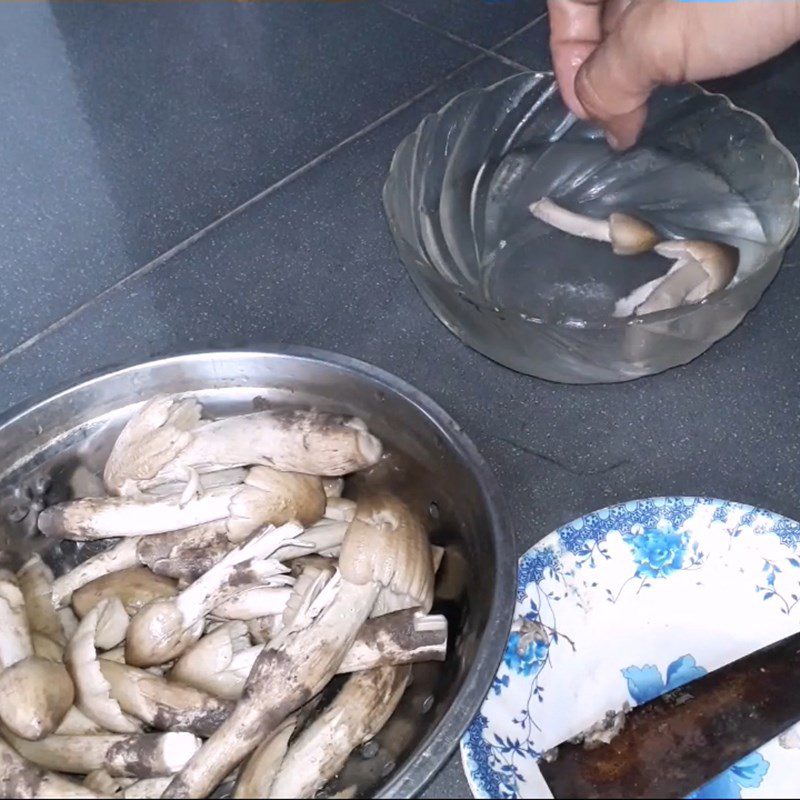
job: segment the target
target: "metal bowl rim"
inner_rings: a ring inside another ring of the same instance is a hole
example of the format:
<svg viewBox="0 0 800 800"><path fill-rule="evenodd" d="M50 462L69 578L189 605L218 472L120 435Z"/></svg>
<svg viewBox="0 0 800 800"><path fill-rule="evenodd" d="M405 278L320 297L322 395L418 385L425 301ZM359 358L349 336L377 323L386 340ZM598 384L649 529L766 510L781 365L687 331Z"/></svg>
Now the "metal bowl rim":
<svg viewBox="0 0 800 800"><path fill-rule="evenodd" d="M515 604L517 563L515 543L504 498L497 479L469 437L444 409L422 392L393 374L355 358L311 347L288 345L276 345L257 350L202 351L163 357L116 369L104 371L37 400L24 401L0 416L0 431L38 409L72 393L114 377L161 365L219 360L260 359L283 357L324 363L348 372L361 374L409 402L424 415L474 475L484 500L497 555L493 579L492 596L487 628L482 635L463 685L437 724L416 747L405 761L377 791L379 797L394 798L419 796L452 754L490 689L492 679L504 651Z"/></svg>

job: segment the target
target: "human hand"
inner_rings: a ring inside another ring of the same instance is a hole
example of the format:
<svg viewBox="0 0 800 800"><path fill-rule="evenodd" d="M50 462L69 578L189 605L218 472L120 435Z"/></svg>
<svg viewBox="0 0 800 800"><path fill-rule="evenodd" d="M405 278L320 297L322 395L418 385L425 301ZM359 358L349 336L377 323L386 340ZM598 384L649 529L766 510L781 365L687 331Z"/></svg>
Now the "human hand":
<svg viewBox="0 0 800 800"><path fill-rule="evenodd" d="M566 104L578 117L594 119L605 128L610 146L620 149L634 144L645 122L648 97L657 86L722 77L742 71L784 51L800 38L800 0L730 0L726 2L682 2L678 0L548 0L551 29L551 48L556 77Z"/></svg>

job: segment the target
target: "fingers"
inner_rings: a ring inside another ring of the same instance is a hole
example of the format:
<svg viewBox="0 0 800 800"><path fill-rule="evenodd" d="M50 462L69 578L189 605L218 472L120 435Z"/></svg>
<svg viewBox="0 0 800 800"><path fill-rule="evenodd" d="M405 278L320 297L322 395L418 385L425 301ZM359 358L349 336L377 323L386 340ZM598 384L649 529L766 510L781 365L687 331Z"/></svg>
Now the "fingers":
<svg viewBox="0 0 800 800"><path fill-rule="evenodd" d="M800 37L800 2L796 0L766 3L743 0L733 3L688 3L669 0L609 0L603 16L604 39L589 55L575 77L575 94L580 107L606 129L609 143L618 149L633 145L645 121L648 97L656 86L673 84L687 80L702 80L730 75L759 63L785 50Z"/></svg>
<svg viewBox="0 0 800 800"><path fill-rule="evenodd" d="M605 36L616 27L622 14L634 0L606 0L604 7L602 19L602 25L603 35Z"/></svg>
<svg viewBox="0 0 800 800"><path fill-rule="evenodd" d="M616 18L601 46L597 47L579 70L575 79L575 92L581 107L605 128L611 147L622 149L634 145L646 118L646 105L650 94L658 84L675 83L685 79L686 67L685 31L686 15L681 12L682 3L658 0L634 1L617 10Z"/></svg>
<svg viewBox="0 0 800 800"><path fill-rule="evenodd" d="M587 118L587 113L576 96L574 85L578 71L600 42L602 38L602 16L605 0L548 0L551 33L550 40L553 64L557 82L565 103L570 110L581 118Z"/></svg>

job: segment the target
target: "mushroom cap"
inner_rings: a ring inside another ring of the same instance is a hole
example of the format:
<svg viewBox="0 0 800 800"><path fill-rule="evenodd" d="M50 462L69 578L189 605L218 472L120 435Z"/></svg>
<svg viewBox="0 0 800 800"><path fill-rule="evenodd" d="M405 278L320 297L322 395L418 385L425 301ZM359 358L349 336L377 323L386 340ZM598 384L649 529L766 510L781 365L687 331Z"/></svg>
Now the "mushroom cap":
<svg viewBox="0 0 800 800"><path fill-rule="evenodd" d="M227 622L202 638L182 655L168 675L168 679L192 686L218 697L236 700L241 694L241 689L252 665L251 660L245 674L239 675L237 669L230 673L236 655L245 651L259 648L251 648L247 625L242 621Z"/></svg>
<svg viewBox="0 0 800 800"><path fill-rule="evenodd" d="M125 659L128 664L142 668L162 664L175 658L200 637L204 624L203 617L187 628L182 614L173 601L164 599L154 601L140 610L132 619L128 628L125 651Z"/></svg>
<svg viewBox="0 0 800 800"><path fill-rule="evenodd" d="M609 231L613 252L618 255L636 255L650 251L663 239L651 225L635 217L622 213L616 212L609 215Z"/></svg>
<svg viewBox="0 0 800 800"><path fill-rule="evenodd" d="M138 721L125 715L116 699L111 695L111 687L102 673L95 646L98 630L109 624L114 627L113 620L121 614L126 616L119 600L115 598L101 600L81 621L75 633L71 638L64 653L65 664L73 680L76 693L76 704L81 712L107 730L122 733L134 733L141 727Z"/></svg>
<svg viewBox="0 0 800 800"><path fill-rule="evenodd" d="M10 666L0 674L0 719L14 734L29 740L39 739L53 732L59 725L72 705L74 698L74 686L66 669L63 664L34 656Z"/></svg>
<svg viewBox="0 0 800 800"><path fill-rule="evenodd" d="M146 605L154 600L174 596L177 592L176 581L168 577L157 575L145 567L141 566L126 569L104 575L82 586L73 593L72 604L75 613L81 618L102 599L108 597L117 597L122 603L125 610L129 615L133 615Z"/></svg>
<svg viewBox="0 0 800 800"><path fill-rule="evenodd" d="M348 527L339 558L339 566L342 576L351 583L362 584L372 581L384 587L376 605L381 613L419 606L426 614L432 606L434 581L432 560L429 541L421 520L403 503L389 494L377 493L359 499L355 517Z"/></svg>
<svg viewBox="0 0 800 800"><path fill-rule="evenodd" d="M262 490L262 494L256 493L252 501L254 506L267 508L269 513L265 517L255 508L249 513L255 517L260 517L260 521L278 526L294 520L306 527L319 520L325 511L326 498L322 481L319 477L299 473L283 472L264 466L256 466L251 468L245 480L245 485ZM246 516L238 508L240 502L239 497L249 499L249 493L244 493L235 499L231 509L234 516Z"/></svg>
<svg viewBox="0 0 800 800"><path fill-rule="evenodd" d="M59 644L43 634L33 631L31 634L31 639L35 655L49 661L63 662L63 646Z"/></svg>
<svg viewBox="0 0 800 800"><path fill-rule="evenodd" d="M53 577L52 571L38 553L31 556L17 573L19 587L24 597L26 610L31 631L43 634L59 644L65 644L64 632L54 604L52 591Z"/></svg>
<svg viewBox="0 0 800 800"><path fill-rule="evenodd" d="M701 265L709 277L705 289L705 296L726 287L734 277L738 265L739 255L737 248L722 243L698 240L673 240L662 242L655 247L657 253L667 258L676 259L691 257Z"/></svg>
<svg viewBox="0 0 800 800"><path fill-rule="evenodd" d="M136 493L135 482L152 478L192 441L192 430L199 426L202 407L196 399L159 395L146 402L124 427L117 439L104 469L104 483L111 494Z"/></svg>

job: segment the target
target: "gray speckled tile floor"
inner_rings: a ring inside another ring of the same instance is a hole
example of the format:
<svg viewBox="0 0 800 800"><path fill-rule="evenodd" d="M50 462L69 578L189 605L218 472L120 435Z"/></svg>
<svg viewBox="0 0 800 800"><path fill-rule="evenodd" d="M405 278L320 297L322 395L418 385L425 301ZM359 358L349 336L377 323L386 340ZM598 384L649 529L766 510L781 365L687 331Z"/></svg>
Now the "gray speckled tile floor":
<svg viewBox="0 0 800 800"><path fill-rule="evenodd" d="M5 267L0 288L0 353L8 350L119 279L167 251L219 217L475 56L475 51L374 3L213 3L104 3L4 4L0 10L0 49L5 67L0 81L1 131L0 166L4 191L0 192L0 261ZM408 52L414 52L413 69L407 67Z"/></svg>
<svg viewBox="0 0 800 800"><path fill-rule="evenodd" d="M433 0L381 0L382 4L423 23L473 44L485 47L494 47L503 39L546 12L546 0Z"/></svg>
<svg viewBox="0 0 800 800"><path fill-rule="evenodd" d="M398 261L381 206L380 189L394 148L422 117L465 88L489 84L508 74L513 67L477 50L501 42L540 13L542 3L456 4L451 0L389 0L409 17L361 3L342 6L237 5L234 14L215 4L155 10L171 20L165 33L141 6L0 7L0 45L13 52L0 83L0 101L13 112L0 120L0 132L11 145L0 150L0 307L0 410L102 370L170 353L281 342L323 347L352 355L390 370L427 392L460 422L489 461L505 490L522 551L558 525L609 503L658 494L703 494L753 503L790 516L800 516L800 443L796 435L800 390L799 246L793 247L775 283L741 327L690 366L624 385L584 387L553 385L510 372L462 346L427 310ZM795 152L800 152L796 122L798 62L796 53L772 67L721 86L762 114ZM548 66L546 20L501 45L501 55L537 69ZM429 789L427 797L463 797L469 793L456 755ZM129 28L141 33L143 56L125 72L132 47ZM92 30L108 34L95 48ZM24 42L33 41L46 43L25 53ZM175 252L167 249L198 233ZM93 22L83 31L78 14Z"/></svg>

